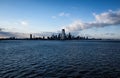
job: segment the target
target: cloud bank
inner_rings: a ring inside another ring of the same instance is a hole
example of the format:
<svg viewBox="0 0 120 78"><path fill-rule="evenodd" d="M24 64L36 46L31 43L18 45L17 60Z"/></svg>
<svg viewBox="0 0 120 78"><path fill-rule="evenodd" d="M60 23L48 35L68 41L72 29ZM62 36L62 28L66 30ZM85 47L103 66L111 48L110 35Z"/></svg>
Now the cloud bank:
<svg viewBox="0 0 120 78"><path fill-rule="evenodd" d="M21 38L25 38L29 37L29 35L24 33L12 32L10 32L0 31L0 38L7 38L12 37Z"/></svg>
<svg viewBox="0 0 120 78"><path fill-rule="evenodd" d="M119 25L120 23L120 10L115 11L109 10L110 11L99 14L95 14L94 12L93 16L95 17L95 20L90 22L83 22L79 20L74 21L73 23L65 27L64 28L68 31L77 31L86 29L94 27L102 27L114 25Z"/></svg>
<svg viewBox="0 0 120 78"><path fill-rule="evenodd" d="M33 33L25 33L13 32L0 31L0 38L7 38L11 37L22 38L29 38L30 36L30 34L32 34L34 38L35 37L44 37L42 36L46 37L50 36L54 34L55 34L55 35L59 33L51 32L47 32Z"/></svg>
<svg viewBox="0 0 120 78"><path fill-rule="evenodd" d="M2 31L2 28L0 28L0 31Z"/></svg>

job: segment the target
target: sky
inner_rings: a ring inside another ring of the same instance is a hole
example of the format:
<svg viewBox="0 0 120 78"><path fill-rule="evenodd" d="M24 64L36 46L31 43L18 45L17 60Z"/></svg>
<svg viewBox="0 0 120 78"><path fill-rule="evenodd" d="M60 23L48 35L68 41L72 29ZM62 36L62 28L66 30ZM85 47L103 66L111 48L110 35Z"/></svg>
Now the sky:
<svg viewBox="0 0 120 78"><path fill-rule="evenodd" d="M3 37L18 36L22 37L23 36L18 34L23 33L21 34L31 33L45 33L47 34L53 32L60 32L63 27L66 31L67 32L71 32L72 34L76 34L82 36L87 36L93 38L99 38L116 39L120 39L120 0L0 0L0 37Z"/></svg>

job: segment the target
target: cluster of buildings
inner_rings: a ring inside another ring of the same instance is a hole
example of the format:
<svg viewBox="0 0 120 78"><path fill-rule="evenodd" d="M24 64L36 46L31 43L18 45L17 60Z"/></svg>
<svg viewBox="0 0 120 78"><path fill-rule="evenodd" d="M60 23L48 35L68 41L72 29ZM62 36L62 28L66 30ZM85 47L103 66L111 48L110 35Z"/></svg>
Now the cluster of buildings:
<svg viewBox="0 0 120 78"><path fill-rule="evenodd" d="M36 38L38 37L34 38L33 38L32 34L30 34L30 38L28 39L45 39L56 40L54 39L65 40L66 38L66 36L65 29L62 29L62 33L57 34L59 35L54 35L54 34L50 37L45 38L44 36L42 37Z"/></svg>
<svg viewBox="0 0 120 78"><path fill-rule="evenodd" d="M76 36L76 38L73 34L72 36L71 33L66 34L65 29L62 29L61 33L60 33L56 35L54 34L50 36L45 37L47 36L37 37L36 37L31 34L30 33L29 38L14 38L16 37L4 38L0 39L1 40L89 40L87 39L92 40L87 37ZM94 38L91 39L94 40Z"/></svg>
<svg viewBox="0 0 120 78"><path fill-rule="evenodd" d="M44 37L45 36L41 37L35 37L33 38L32 34L30 34L30 38L28 39L33 40L74 40L78 39L76 40L83 39L87 39L89 38L81 37L79 36L75 37L69 33L67 34L65 33L65 29L62 29L61 33L57 34L59 35L55 35L53 34L52 36Z"/></svg>

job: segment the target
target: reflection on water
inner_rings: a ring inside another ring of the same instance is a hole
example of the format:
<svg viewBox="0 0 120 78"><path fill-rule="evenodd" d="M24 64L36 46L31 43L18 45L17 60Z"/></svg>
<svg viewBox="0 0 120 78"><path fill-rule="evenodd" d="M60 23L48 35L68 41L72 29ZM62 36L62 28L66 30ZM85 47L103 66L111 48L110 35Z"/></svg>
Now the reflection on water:
<svg viewBox="0 0 120 78"><path fill-rule="evenodd" d="M9 41L0 41L0 78L120 78L120 42L116 42L112 41L113 42L107 41L39 41L29 40L31 41L21 40L15 40L11 41L7 40Z"/></svg>

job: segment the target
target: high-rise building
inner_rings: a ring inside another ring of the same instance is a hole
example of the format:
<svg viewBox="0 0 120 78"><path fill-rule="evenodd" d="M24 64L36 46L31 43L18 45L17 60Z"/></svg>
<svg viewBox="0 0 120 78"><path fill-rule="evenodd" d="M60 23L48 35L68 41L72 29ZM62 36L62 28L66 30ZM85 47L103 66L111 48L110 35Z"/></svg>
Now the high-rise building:
<svg viewBox="0 0 120 78"><path fill-rule="evenodd" d="M66 36L65 31L65 29L62 29L61 39L64 40Z"/></svg>
<svg viewBox="0 0 120 78"><path fill-rule="evenodd" d="M32 34L30 34L30 39L32 39Z"/></svg>

